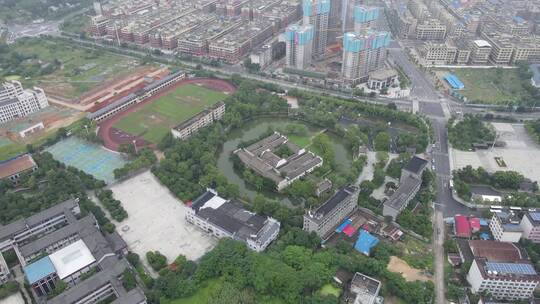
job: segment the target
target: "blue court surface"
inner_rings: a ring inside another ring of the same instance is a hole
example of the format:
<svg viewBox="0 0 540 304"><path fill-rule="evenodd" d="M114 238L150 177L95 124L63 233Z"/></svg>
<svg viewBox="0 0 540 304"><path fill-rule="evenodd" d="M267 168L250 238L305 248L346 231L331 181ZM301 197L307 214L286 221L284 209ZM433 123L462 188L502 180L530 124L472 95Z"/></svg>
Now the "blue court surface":
<svg viewBox="0 0 540 304"><path fill-rule="evenodd" d="M123 167L126 163L121 155L107 150L100 146L72 136L67 139L63 140L45 150L52 154L55 159L65 164L79 169L107 183L114 181L114 169Z"/></svg>

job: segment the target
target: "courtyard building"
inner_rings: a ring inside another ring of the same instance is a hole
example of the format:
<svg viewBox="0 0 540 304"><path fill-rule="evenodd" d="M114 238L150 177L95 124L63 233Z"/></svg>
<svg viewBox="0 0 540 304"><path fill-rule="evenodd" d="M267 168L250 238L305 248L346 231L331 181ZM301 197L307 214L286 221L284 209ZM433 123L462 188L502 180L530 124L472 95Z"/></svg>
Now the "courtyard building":
<svg viewBox="0 0 540 304"><path fill-rule="evenodd" d="M192 202L188 204L190 208L186 214L186 220L200 228L209 234L217 238L229 238L246 243L248 248L257 252L261 252L265 250L269 244L277 238L280 228L280 222L270 217L261 216L242 208L239 203L234 203L219 196L216 191L207 188L207 191Z"/></svg>
<svg viewBox="0 0 540 304"><path fill-rule="evenodd" d="M323 159L313 153L290 142L287 137L275 131L273 134L245 148L235 150L234 153L245 166L253 171L257 174L272 181L276 185L276 190L281 191L290 185L295 181L307 175L323 164ZM283 149L288 150L289 156L284 155L279 156L279 151Z"/></svg>

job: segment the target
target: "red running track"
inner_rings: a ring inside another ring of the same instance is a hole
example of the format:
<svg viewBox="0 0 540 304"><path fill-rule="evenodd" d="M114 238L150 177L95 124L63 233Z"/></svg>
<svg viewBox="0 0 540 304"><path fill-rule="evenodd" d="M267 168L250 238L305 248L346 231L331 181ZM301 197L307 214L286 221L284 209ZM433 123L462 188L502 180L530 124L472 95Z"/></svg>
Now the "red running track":
<svg viewBox="0 0 540 304"><path fill-rule="evenodd" d="M133 105L127 109L101 122L100 121L98 135L103 141L105 147L118 152L119 145L123 143L131 143L135 142L137 149L145 147L156 148L154 144L148 142L141 137L121 131L113 127L116 122L122 118L136 111L147 104L152 102L170 93L180 86L188 84L197 84L206 88L231 94L237 89L229 82L224 80L207 78L195 78L193 79L185 79L178 82L174 85L166 88L162 90L155 95L138 104Z"/></svg>

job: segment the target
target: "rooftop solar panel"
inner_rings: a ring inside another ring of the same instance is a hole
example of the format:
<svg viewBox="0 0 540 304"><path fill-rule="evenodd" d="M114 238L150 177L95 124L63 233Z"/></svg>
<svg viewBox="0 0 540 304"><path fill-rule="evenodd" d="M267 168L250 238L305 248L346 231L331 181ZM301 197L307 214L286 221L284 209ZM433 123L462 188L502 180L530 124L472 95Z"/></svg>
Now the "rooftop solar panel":
<svg viewBox="0 0 540 304"><path fill-rule="evenodd" d="M534 221L540 221L540 212L530 212L529 214Z"/></svg>
<svg viewBox="0 0 540 304"><path fill-rule="evenodd" d="M489 271L495 271L502 274L515 274L532 275L537 274L532 265L528 264L500 263L486 262L486 269Z"/></svg>

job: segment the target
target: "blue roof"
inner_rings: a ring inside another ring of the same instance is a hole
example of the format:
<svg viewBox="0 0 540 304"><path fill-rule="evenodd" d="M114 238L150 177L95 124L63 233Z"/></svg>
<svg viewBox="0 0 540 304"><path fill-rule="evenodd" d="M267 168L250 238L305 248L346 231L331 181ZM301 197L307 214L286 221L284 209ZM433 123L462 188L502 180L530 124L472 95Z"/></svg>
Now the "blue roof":
<svg viewBox="0 0 540 304"><path fill-rule="evenodd" d="M56 272L56 270L49 257L47 256L35 262L24 267L24 271L26 275L28 282L32 284L49 275Z"/></svg>
<svg viewBox="0 0 540 304"><path fill-rule="evenodd" d="M481 233L480 236L480 238L483 240L489 240L490 238L489 234L484 232L485 233Z"/></svg>
<svg viewBox="0 0 540 304"><path fill-rule="evenodd" d="M536 275L536 271L531 264L513 263L502 263L486 262L486 269L489 271L495 271L502 274L517 274L532 275Z"/></svg>
<svg viewBox="0 0 540 304"><path fill-rule="evenodd" d="M488 222L487 219L481 218L480 219L480 225L483 226L488 226Z"/></svg>
<svg viewBox="0 0 540 304"><path fill-rule="evenodd" d="M368 232L364 230L361 230L361 232L356 243L355 244L354 248L360 252L366 255L370 255L370 250L374 247L379 243L379 240Z"/></svg>
<svg viewBox="0 0 540 304"><path fill-rule="evenodd" d="M523 23L525 21L522 17L518 16L514 16L513 19L515 22L519 23Z"/></svg>
<svg viewBox="0 0 540 304"><path fill-rule="evenodd" d="M535 221L540 221L540 213L538 212L530 212L529 214L531 218Z"/></svg>
<svg viewBox="0 0 540 304"><path fill-rule="evenodd" d="M349 219L345 220L335 231L337 233L341 233L345 227L351 223L353 222Z"/></svg>
<svg viewBox="0 0 540 304"><path fill-rule="evenodd" d="M444 78L450 85L453 89L460 90L465 88L464 84L460 81L458 77L453 74L448 74L444 76Z"/></svg>

